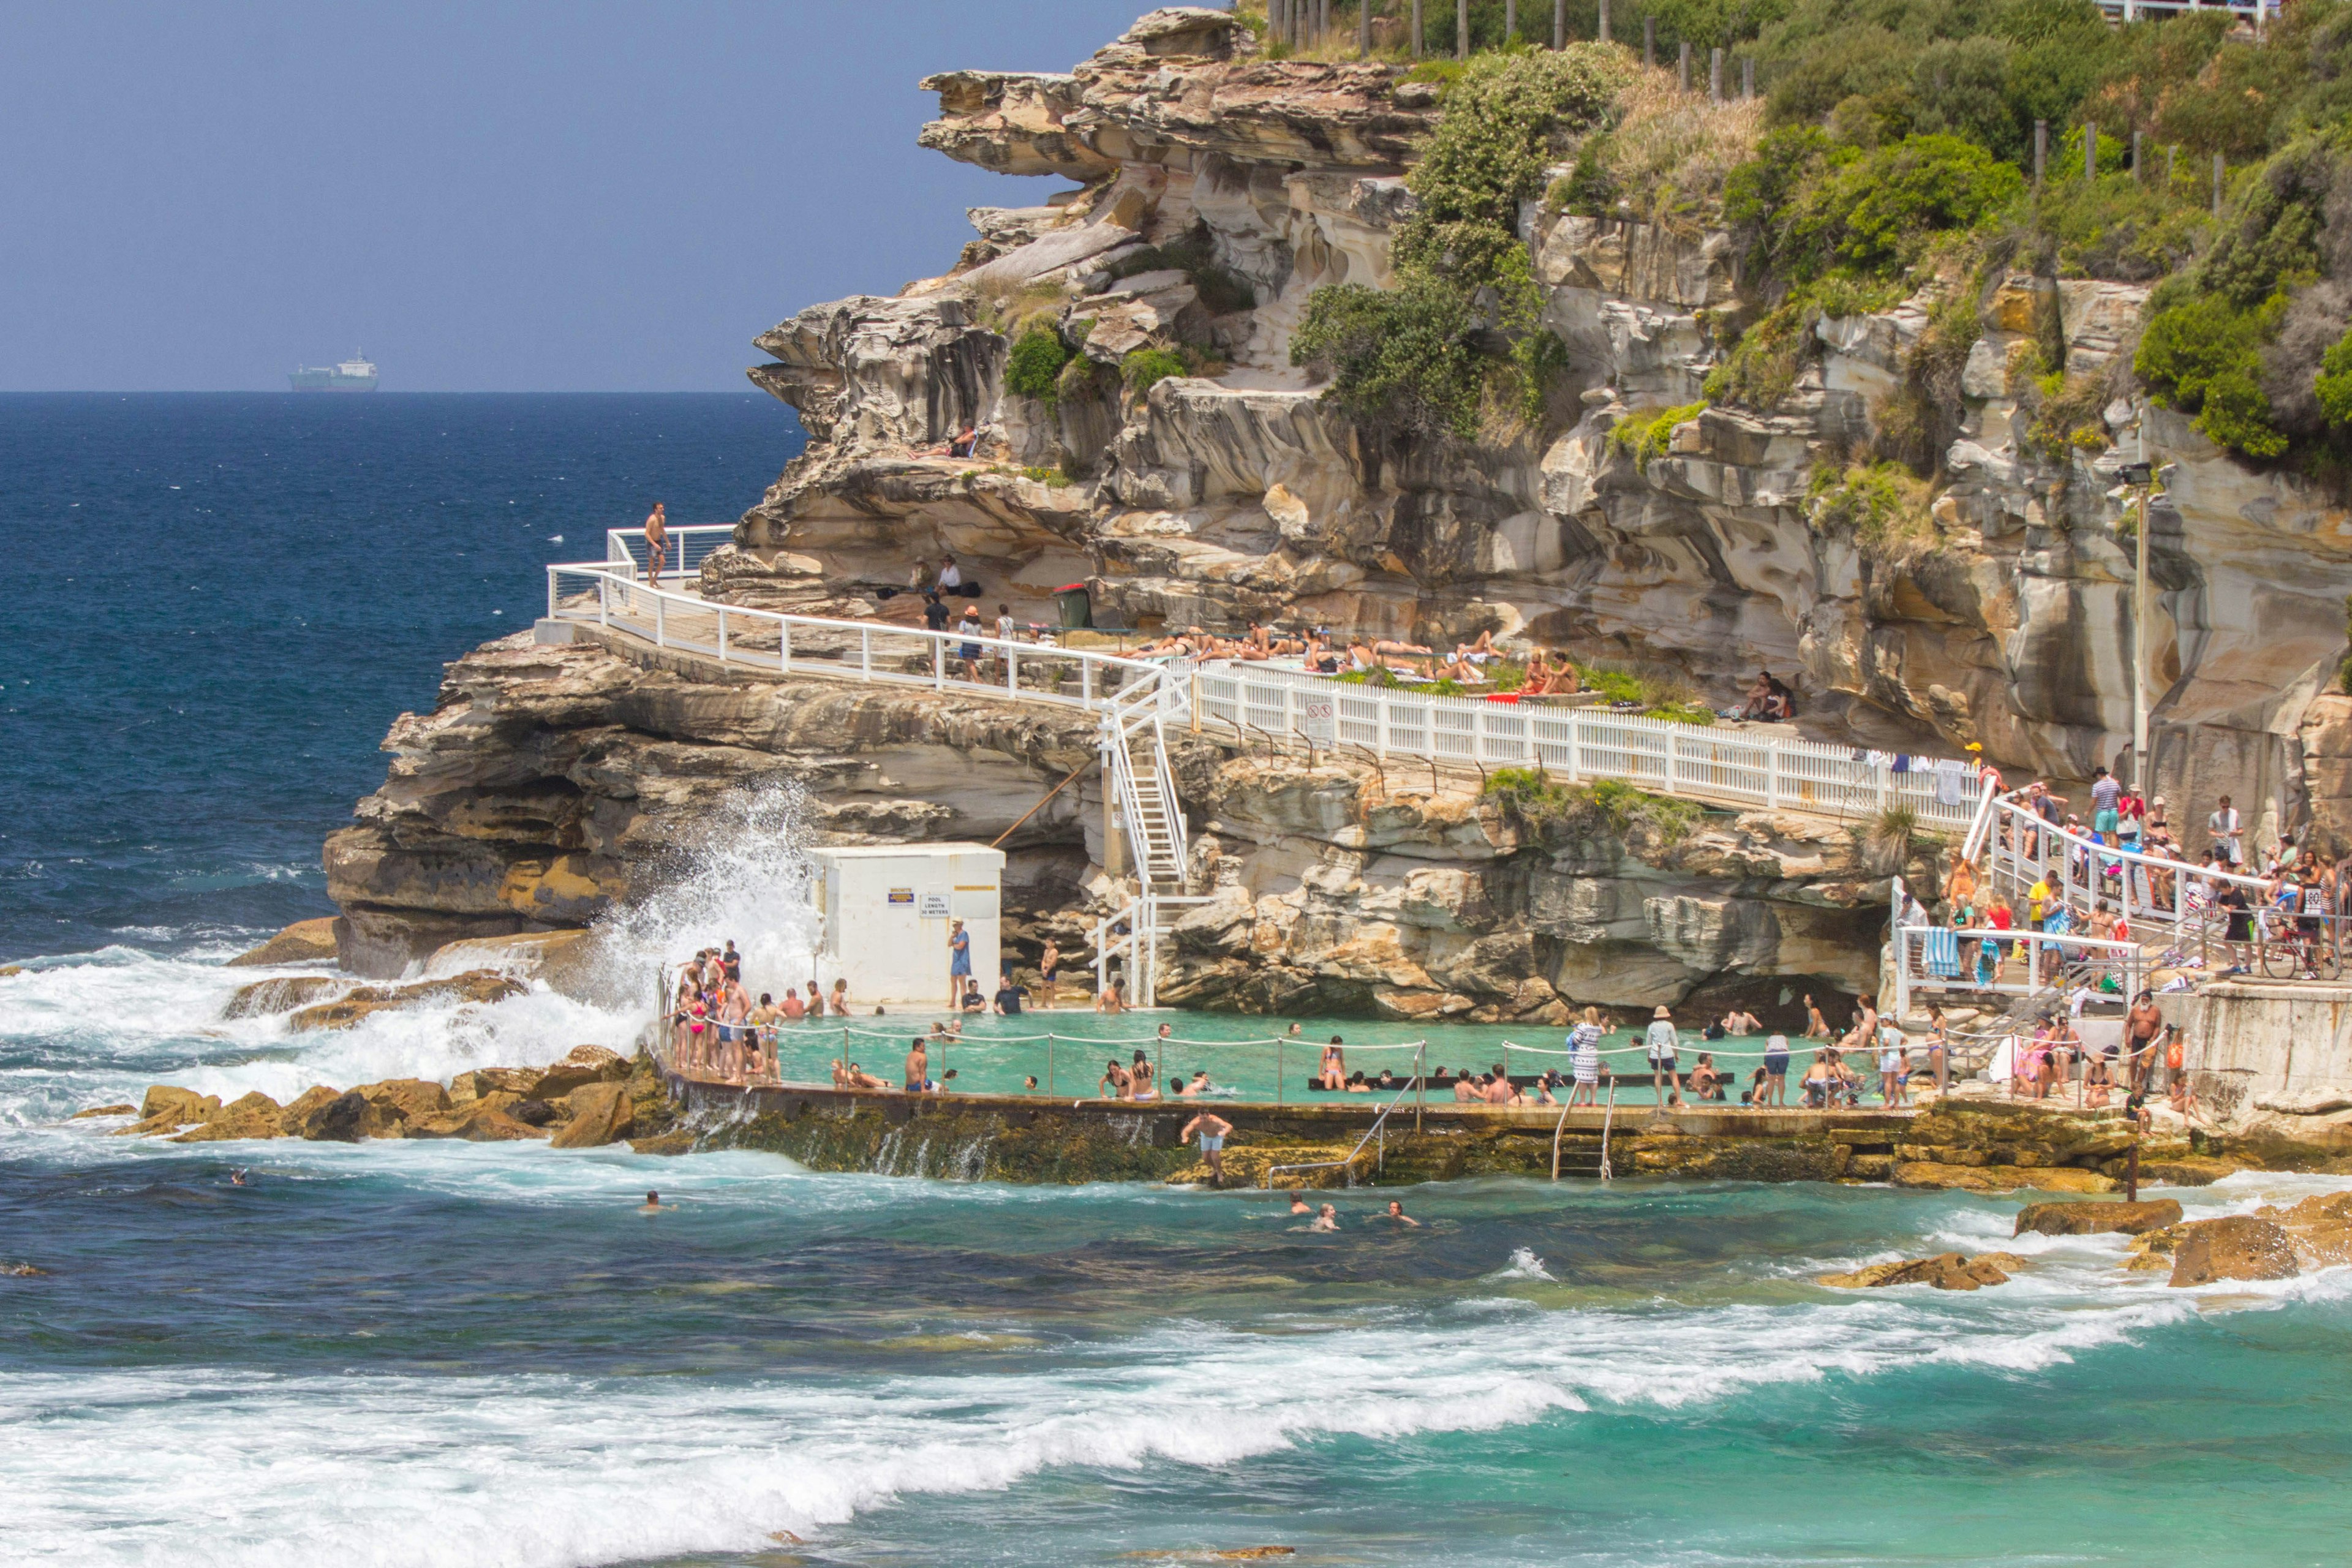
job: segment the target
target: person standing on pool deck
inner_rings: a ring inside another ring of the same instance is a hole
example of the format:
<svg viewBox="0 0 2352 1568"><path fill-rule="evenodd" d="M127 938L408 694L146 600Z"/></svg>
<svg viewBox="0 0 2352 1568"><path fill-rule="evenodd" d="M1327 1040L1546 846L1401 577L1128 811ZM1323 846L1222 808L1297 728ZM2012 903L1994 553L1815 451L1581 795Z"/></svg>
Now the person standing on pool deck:
<svg viewBox="0 0 2352 1568"><path fill-rule="evenodd" d="M665 503L656 500L646 521L644 531L647 551L649 573L653 585L656 586L665 567L668 542L666 522ZM684 571L683 546L681 542L679 570Z"/></svg>
<svg viewBox="0 0 2352 1568"><path fill-rule="evenodd" d="M1591 1107L1596 1106L1600 1062L1600 1048L1604 1034L1598 1007L1588 1005L1583 1011L1582 1017L1568 1037L1574 1084L1569 1101L1570 1109L1580 1103Z"/></svg>
<svg viewBox="0 0 2352 1568"><path fill-rule="evenodd" d="M1678 1035L1667 1006L1660 1005L1656 1008L1645 1037L1646 1053L1652 1069L1657 1110L1662 1112L1669 1103L1678 1106L1685 1104L1680 1093L1676 1059Z"/></svg>
<svg viewBox="0 0 2352 1568"><path fill-rule="evenodd" d="M1768 1104L1785 1108L1786 1078L1790 1054L1789 1042L1785 1035L1775 1033L1769 1037L1763 1060L1763 1069L1767 1076L1766 1098L1757 1101L1759 1108Z"/></svg>
<svg viewBox="0 0 2352 1568"><path fill-rule="evenodd" d="M924 1037L917 1037L910 1041L911 1047L905 1061L903 1089L905 1092L912 1094L924 1092L928 1085L928 1058L926 1043Z"/></svg>
<svg viewBox="0 0 2352 1568"><path fill-rule="evenodd" d="M1201 1151L1211 1171L1213 1185L1222 1185L1223 1175L1222 1154L1225 1138L1234 1131L1230 1122L1204 1110L1185 1124L1180 1133L1180 1140L1190 1141L1197 1134Z"/></svg>
<svg viewBox="0 0 2352 1568"><path fill-rule="evenodd" d="M965 980L971 976L971 941L961 920L951 920L948 942L950 962L949 1006L952 1009L961 1005Z"/></svg>

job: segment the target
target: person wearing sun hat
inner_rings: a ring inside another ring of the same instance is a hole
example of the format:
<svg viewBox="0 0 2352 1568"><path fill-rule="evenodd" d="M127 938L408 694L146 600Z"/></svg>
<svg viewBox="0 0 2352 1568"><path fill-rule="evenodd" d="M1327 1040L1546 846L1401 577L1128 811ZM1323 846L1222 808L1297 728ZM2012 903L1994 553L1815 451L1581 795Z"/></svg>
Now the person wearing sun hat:
<svg viewBox="0 0 2352 1568"><path fill-rule="evenodd" d="M1645 1047L1654 1079L1654 1094L1657 1096L1656 1103L1661 1110L1670 1103L1679 1106L1684 1103L1679 1089L1676 1061L1678 1036L1668 1006L1658 1005L1645 1036Z"/></svg>

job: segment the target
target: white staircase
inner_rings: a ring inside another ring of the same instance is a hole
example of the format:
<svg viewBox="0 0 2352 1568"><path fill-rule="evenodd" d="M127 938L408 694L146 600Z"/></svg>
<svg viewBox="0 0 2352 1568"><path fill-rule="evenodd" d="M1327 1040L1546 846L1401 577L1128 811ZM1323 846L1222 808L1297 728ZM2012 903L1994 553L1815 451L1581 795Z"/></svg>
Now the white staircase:
<svg viewBox="0 0 2352 1568"><path fill-rule="evenodd" d="M1105 715L1100 742L1137 891L1123 908L1097 921L1094 941L1097 994L1108 986L1115 964L1124 971L1129 1005L1155 1006L1160 943L1176 910L1207 900L1191 894L1186 827L1167 753L1163 711L1157 706L1130 715L1116 709Z"/></svg>

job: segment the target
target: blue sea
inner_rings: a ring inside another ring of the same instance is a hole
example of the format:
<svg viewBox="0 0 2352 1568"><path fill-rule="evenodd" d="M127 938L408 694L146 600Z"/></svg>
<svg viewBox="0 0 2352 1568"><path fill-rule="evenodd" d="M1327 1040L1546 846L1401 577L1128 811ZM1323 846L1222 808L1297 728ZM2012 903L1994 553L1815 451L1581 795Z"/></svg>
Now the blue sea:
<svg viewBox="0 0 2352 1568"><path fill-rule="evenodd" d="M1129 1185L1035 1189L803 1171L783 1158L430 1143L167 1145L65 1117L172 1081L226 1095L551 1058L586 1039L625 1045L641 1021L537 992L492 1007L385 1015L331 1037L220 1015L246 972L221 962L287 921L323 912L318 842L382 776L381 735L397 712L430 706L444 660L534 616L545 562L600 556L603 533L664 499L677 521L731 520L799 447L789 413L767 398L763 397L0 397L0 517L18 598L0 655L0 1561L48 1564L1094 1564L1201 1561L1265 1546L1301 1564L2294 1564L2339 1562L2352 1530L2352 1284L2342 1273L2188 1292L2121 1270L2116 1237L2008 1239L2016 1201L1864 1187L1493 1181L1398 1192L1418 1228L1385 1225L1370 1194L1338 1194L1342 1229L1313 1235L1265 1197ZM2026 1257L2013 1284L1974 1293L1832 1291L1816 1275L1895 1255L2005 1247ZM758 845L714 865L679 921L760 936L774 870ZM2325 1178L2243 1176L2179 1196L2206 1215L2346 1184ZM1183 1018L1180 1036L1232 1038L1265 1023ZM1466 1062L1494 1040L1446 1037Z"/></svg>

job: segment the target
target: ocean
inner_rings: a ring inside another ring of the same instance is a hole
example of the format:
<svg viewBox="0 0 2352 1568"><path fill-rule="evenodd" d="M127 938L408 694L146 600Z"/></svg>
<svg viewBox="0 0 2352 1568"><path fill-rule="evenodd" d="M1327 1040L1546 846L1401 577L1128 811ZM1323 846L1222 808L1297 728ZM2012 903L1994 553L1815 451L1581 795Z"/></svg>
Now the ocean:
<svg viewBox="0 0 2352 1568"><path fill-rule="evenodd" d="M1496 1181L1396 1191L1419 1227L1386 1225L1372 1193L1337 1194L1343 1228L1315 1235L1264 1196L1123 1185L1041 1189L808 1172L780 1157L431 1143L167 1145L62 1119L164 1080L228 1094L551 1058L586 1039L625 1046L640 1021L538 993L488 1008L385 1015L327 1037L220 1015L245 972L220 963L285 921L324 911L317 845L382 776L378 740L395 713L430 705L442 662L535 614L544 562L589 557L658 496L678 521L725 521L753 500L799 444L788 413L765 397L0 397L0 520L25 603L0 650L0 963L25 966L0 980L0 1261L43 1271L0 1275L0 1558L36 1564L1117 1564L1282 1546L1301 1564L2308 1563L2339 1559L2352 1522L2352 1282L2339 1270L2280 1284L2181 1291L2118 1269L2118 1237L2008 1238L2016 1201L1866 1187ZM2024 1254L2012 1284L1970 1294L1826 1289L1819 1273L1947 1247ZM783 845L710 867L683 921L760 934ZM2346 1184L2325 1177L2243 1176L2178 1196L2200 1215ZM1264 1034L1264 1020L1181 1019L1194 1039ZM1466 1062L1498 1042L1467 1031L1437 1038Z"/></svg>

